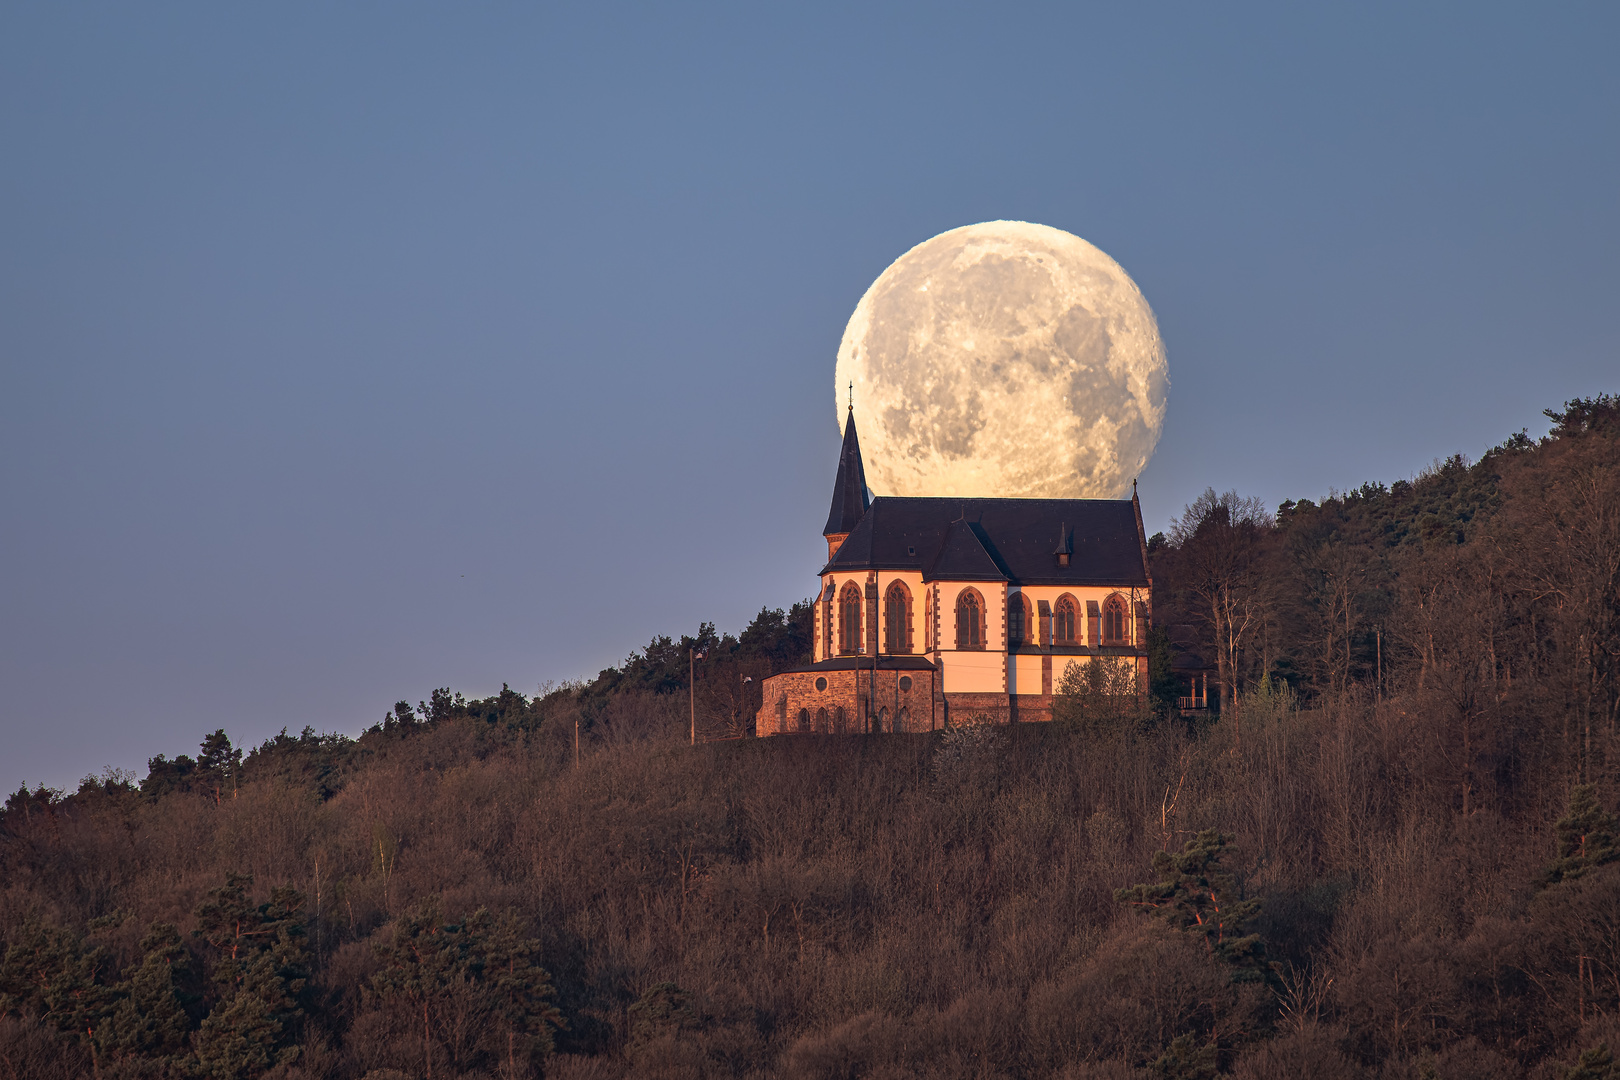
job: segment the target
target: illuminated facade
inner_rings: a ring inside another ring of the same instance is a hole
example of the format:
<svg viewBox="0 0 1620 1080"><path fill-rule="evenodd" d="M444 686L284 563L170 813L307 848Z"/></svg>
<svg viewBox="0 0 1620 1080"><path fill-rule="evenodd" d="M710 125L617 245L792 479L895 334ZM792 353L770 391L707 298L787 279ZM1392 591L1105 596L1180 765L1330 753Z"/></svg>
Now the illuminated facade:
<svg viewBox="0 0 1620 1080"><path fill-rule="evenodd" d="M757 734L928 731L975 716L1006 723L1050 720L1054 689L1069 664L1104 656L1132 663L1145 693L1151 584L1138 499L1086 500L868 497L853 414L848 418L825 536L829 550L816 605L813 663L765 680Z"/></svg>

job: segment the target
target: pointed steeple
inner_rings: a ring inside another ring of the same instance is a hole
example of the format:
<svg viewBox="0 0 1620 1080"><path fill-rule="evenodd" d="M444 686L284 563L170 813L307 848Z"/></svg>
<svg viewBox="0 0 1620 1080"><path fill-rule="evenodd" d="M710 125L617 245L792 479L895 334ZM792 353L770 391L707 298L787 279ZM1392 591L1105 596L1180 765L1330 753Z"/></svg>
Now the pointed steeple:
<svg viewBox="0 0 1620 1080"><path fill-rule="evenodd" d="M847 419L829 516L824 530L829 546L829 560L836 551L838 544L852 532L870 506L864 478L864 470L851 403Z"/></svg>

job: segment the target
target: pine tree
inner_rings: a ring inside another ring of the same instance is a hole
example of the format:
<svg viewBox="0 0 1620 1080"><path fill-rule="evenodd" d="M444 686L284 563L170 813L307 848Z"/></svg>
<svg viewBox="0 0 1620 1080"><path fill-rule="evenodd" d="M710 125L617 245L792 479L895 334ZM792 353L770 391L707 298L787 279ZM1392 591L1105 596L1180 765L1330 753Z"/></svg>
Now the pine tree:
<svg viewBox="0 0 1620 1080"><path fill-rule="evenodd" d="M250 960L238 965L239 977L227 994L203 1022L196 1036L197 1063L211 1080L247 1080L278 1064L290 1064L300 1052L293 1038L303 1011L297 996L308 981L302 942L283 929L272 946L259 951Z"/></svg>
<svg viewBox="0 0 1620 1080"><path fill-rule="evenodd" d="M539 942L522 934L513 914L494 919L482 908L469 922L478 935L475 946L490 1008L496 1014L495 1057L504 1059L509 1074L517 1074L517 1061L549 1056L554 1048L552 1029L565 1027L561 1013L552 1003L554 990L548 973L531 959L539 952Z"/></svg>
<svg viewBox="0 0 1620 1080"><path fill-rule="evenodd" d="M98 1038L103 1057L110 1061L131 1063L137 1072L159 1074L180 1068L191 1025L178 984L188 965L188 957L176 928L171 924L154 923L140 943L143 954L141 962L129 970L127 981L120 986L120 1000Z"/></svg>
<svg viewBox="0 0 1620 1080"><path fill-rule="evenodd" d="M1253 981L1270 978L1270 970L1265 961L1265 949L1257 933L1244 933L1244 926L1260 914L1261 900L1243 898L1232 874L1223 866L1230 839L1214 830L1206 830L1185 844L1181 853L1157 852L1152 863L1160 881L1116 890L1116 900L1147 909L1180 931L1201 934L1212 954L1233 967L1235 981Z"/></svg>
<svg viewBox="0 0 1620 1080"><path fill-rule="evenodd" d="M1159 1080L1214 1080L1218 1071L1218 1056L1217 1047L1213 1045L1198 1046L1191 1035L1180 1035L1173 1039L1170 1045L1151 1067L1151 1074Z"/></svg>
<svg viewBox="0 0 1620 1080"><path fill-rule="evenodd" d="M1598 800L1595 785L1584 784L1572 787L1565 816L1557 822L1558 844L1558 858L1542 876L1542 885L1547 886L1581 877L1593 868L1615 861L1620 855L1615 833L1620 832L1620 824L1613 815L1604 810Z"/></svg>
<svg viewBox="0 0 1620 1080"><path fill-rule="evenodd" d="M197 765L206 782L211 787L217 804L228 793L234 796L236 783L242 759L241 751L233 747L223 728L205 737L201 745Z"/></svg>
<svg viewBox="0 0 1620 1080"><path fill-rule="evenodd" d="M196 1036L197 1063L212 1080L246 1080L277 1064L289 1063L296 1058L298 1026L304 1012L302 998L308 979L308 959L300 916L305 897L288 885L275 888L267 902L253 906L245 893L253 878L231 872L224 886L215 890L197 910L198 928L195 932L220 952L212 975L221 988L221 998L203 1022Z"/></svg>
<svg viewBox="0 0 1620 1080"><path fill-rule="evenodd" d="M667 1036L673 1036L695 1025L695 1016L688 1003L688 994L673 982L661 982L650 988L628 1011L632 1021L627 1050L632 1054L641 1046Z"/></svg>
<svg viewBox="0 0 1620 1080"><path fill-rule="evenodd" d="M551 1053L551 1029L562 1027L562 1017L551 1003L554 993L548 973L532 961L540 943L521 934L512 916L498 920L482 908L459 924L442 922L437 907L429 903L397 919L391 941L375 948L384 965L371 982L377 997L397 1002L415 1029L425 1076L432 1077L436 1060L447 1059L457 1071L480 1067L500 1069L513 1076L526 1074L535 1059ZM452 1024L452 1013L472 1023Z"/></svg>
<svg viewBox="0 0 1620 1080"><path fill-rule="evenodd" d="M1613 1080L1617 1075L1614 1058L1606 1044L1600 1044L1583 1052L1575 1065L1563 1073L1563 1080Z"/></svg>
<svg viewBox="0 0 1620 1080"><path fill-rule="evenodd" d="M94 1057L97 1052L97 1037L117 1001L115 989L106 985L102 977L108 959L104 948L85 944L76 933L57 927L37 923L24 932L22 941L8 948L0 967L0 1015L13 1011L30 1011L62 1034L88 1048Z"/></svg>

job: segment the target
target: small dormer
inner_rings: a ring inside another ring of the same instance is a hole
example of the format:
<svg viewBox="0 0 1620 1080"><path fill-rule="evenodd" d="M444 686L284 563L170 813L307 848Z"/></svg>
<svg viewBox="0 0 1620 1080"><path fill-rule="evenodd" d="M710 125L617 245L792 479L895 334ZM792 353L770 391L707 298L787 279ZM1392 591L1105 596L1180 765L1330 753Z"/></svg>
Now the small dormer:
<svg viewBox="0 0 1620 1080"><path fill-rule="evenodd" d="M1073 533L1065 524L1060 524L1060 536L1053 553L1056 565L1061 568L1066 568L1070 566L1073 550Z"/></svg>

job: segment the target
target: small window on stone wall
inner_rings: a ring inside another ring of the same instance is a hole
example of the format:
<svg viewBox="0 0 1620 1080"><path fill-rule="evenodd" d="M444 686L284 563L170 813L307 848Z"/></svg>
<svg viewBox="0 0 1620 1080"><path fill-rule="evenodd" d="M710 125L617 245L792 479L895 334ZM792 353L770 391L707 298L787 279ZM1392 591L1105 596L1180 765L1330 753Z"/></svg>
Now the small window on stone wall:
<svg viewBox="0 0 1620 1080"><path fill-rule="evenodd" d="M908 692L912 689L913 682L911 676L901 676L899 680L899 687L902 692Z"/></svg>
<svg viewBox="0 0 1620 1080"><path fill-rule="evenodd" d="M827 680L823 677L818 677L815 681L815 689L818 691L825 691L827 687Z"/></svg>

